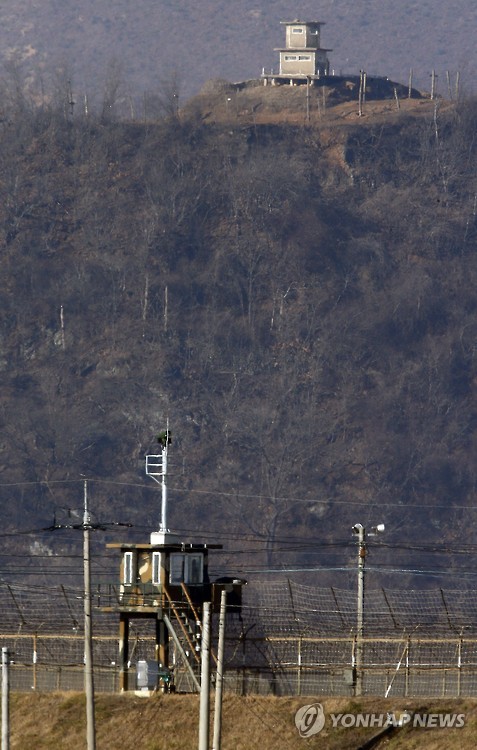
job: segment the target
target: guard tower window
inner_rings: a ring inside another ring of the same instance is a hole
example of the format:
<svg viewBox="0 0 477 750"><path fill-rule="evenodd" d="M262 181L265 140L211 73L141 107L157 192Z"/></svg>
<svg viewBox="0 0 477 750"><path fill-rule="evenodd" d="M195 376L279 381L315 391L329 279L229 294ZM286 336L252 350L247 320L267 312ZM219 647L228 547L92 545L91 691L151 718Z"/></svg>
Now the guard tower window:
<svg viewBox="0 0 477 750"><path fill-rule="evenodd" d="M203 554L197 554L195 555L188 555L186 559L186 568L187 578L186 583L193 584L199 584L203 583Z"/></svg>
<svg viewBox="0 0 477 750"><path fill-rule="evenodd" d="M203 583L203 553L195 554L173 553L170 557L170 583L176 585L183 583L194 585Z"/></svg>
<svg viewBox="0 0 477 750"><path fill-rule="evenodd" d="M156 551L152 552L152 583L156 585L161 584L161 553Z"/></svg>
<svg viewBox="0 0 477 750"><path fill-rule="evenodd" d="M124 585L132 585L133 581L133 552L125 552L123 560L123 581Z"/></svg>
<svg viewBox="0 0 477 750"><path fill-rule="evenodd" d="M295 34L303 34L304 32L303 28L299 28L296 27L292 28L292 33Z"/></svg>

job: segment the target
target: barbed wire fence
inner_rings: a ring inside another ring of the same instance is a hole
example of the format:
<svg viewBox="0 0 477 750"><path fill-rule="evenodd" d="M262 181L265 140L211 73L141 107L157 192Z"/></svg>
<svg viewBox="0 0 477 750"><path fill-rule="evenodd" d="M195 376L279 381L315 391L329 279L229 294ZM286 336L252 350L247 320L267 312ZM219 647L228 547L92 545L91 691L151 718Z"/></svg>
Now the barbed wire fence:
<svg viewBox="0 0 477 750"><path fill-rule="evenodd" d="M226 635L226 689L241 694L307 695L311 694L352 695L356 647L356 591L332 588L318 588L285 580L249 583L244 589L243 607L229 613ZM363 649L363 694L418 697L477 696L477 602L473 591L435 589L417 591L374 589L366 592ZM80 588L61 586L31 586L1 582L0 587L0 640L12 653L12 688L18 690L82 690L84 661L84 594ZM93 630L95 681L97 691L112 692L118 690L118 621L115 614L101 612L102 591L98 586L93 599L94 621ZM137 619L131 626L131 670L139 660L153 660L155 639L150 622Z"/></svg>

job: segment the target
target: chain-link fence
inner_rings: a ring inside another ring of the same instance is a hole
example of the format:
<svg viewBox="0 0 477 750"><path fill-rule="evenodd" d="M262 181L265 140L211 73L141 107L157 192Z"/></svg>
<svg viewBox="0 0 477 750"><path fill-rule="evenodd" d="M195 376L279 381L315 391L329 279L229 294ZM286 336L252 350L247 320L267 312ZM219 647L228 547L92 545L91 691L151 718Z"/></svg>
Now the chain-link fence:
<svg viewBox="0 0 477 750"><path fill-rule="evenodd" d="M356 637L292 637L288 636L248 637L238 641L229 636L226 641L226 688L239 694L308 695L313 694L336 695L352 695L354 671L356 663ZM363 694L399 697L477 697L477 638L423 638L407 636L364 639L362 643ZM84 683L83 664L84 641L82 635L22 635L0 634L0 644L8 647L11 657L11 685L13 690L26 691L83 690ZM118 640L113 636L94 637L95 689L100 692L114 692L118 689L119 675L117 661ZM154 638L138 637L135 643L134 656L130 670L130 685L135 686L135 666L140 659L153 661L154 657ZM185 672L181 669L176 672L176 689L189 691L190 685Z"/></svg>
<svg viewBox="0 0 477 750"><path fill-rule="evenodd" d="M245 587L243 607L228 615L226 635L225 683L228 690L241 694L254 693L284 695L353 695L356 682L356 669L360 668L362 694L387 696L440 697L477 696L477 609L473 592L433 590L416 592L410 591L377 590L366 592L364 637L358 640L356 626L356 593L348 590L320 589L286 581L259 583ZM0 643L9 649L12 658L11 682L13 690L82 690L84 662L83 597L81 590L60 588L34 589L4 584L0 586ZM117 615L101 612L101 593L99 589L94 599L93 650L96 691L117 691L119 679ZM153 661L155 652L154 619L131 621L130 644L130 686L135 686L135 668L139 660ZM178 690L190 690L190 685L178 661L174 679ZM213 630L217 636L217 623L214 615ZM357 663L357 646L361 659Z"/></svg>

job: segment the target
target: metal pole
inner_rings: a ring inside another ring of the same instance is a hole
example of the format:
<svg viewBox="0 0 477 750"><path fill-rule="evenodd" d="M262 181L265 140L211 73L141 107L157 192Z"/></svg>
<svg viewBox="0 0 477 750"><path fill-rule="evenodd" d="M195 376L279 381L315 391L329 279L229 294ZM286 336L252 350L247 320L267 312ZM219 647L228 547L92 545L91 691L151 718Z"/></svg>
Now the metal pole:
<svg viewBox="0 0 477 750"><path fill-rule="evenodd" d="M91 599L90 542L90 518L88 510L87 497L87 482L85 479L84 484L84 506L83 529L83 551L84 573L84 617L85 639L84 647L85 651L85 670L84 677L86 700L87 734L87 746L88 750L95 750L96 746L95 720L94 701L94 686L92 640Z"/></svg>
<svg viewBox="0 0 477 750"><path fill-rule="evenodd" d="M432 70L431 77L431 100L434 100L436 95L436 75L435 70Z"/></svg>
<svg viewBox="0 0 477 750"><path fill-rule="evenodd" d="M9 750L10 746L9 693L9 663L10 665L9 651L8 647L2 647L2 719L1 742L1 750Z"/></svg>
<svg viewBox="0 0 477 750"><path fill-rule="evenodd" d="M209 742L209 714L210 692L210 602L205 602L203 606L202 640L201 655L201 683L200 702L199 725L199 739L198 750L208 750Z"/></svg>
<svg viewBox="0 0 477 750"><path fill-rule="evenodd" d="M33 690L37 690L37 673L38 651L38 636L36 632L33 637L33 655L32 659L33 667L33 684L32 686Z"/></svg>
<svg viewBox="0 0 477 750"><path fill-rule="evenodd" d="M357 616L356 664L355 696L362 696L362 686L363 640L364 606L364 579L365 567L366 545L366 530L360 523L357 527L358 533L358 585Z"/></svg>
<svg viewBox="0 0 477 750"><path fill-rule="evenodd" d="M162 449L162 496L161 519L161 531L167 531L167 486L166 482L167 468L167 437L166 440L166 445ZM168 435L168 428L167 433Z"/></svg>
<svg viewBox="0 0 477 750"><path fill-rule="evenodd" d="M306 88L306 120L308 124L310 121L310 79L307 75Z"/></svg>
<svg viewBox="0 0 477 750"><path fill-rule="evenodd" d="M363 71L360 71L360 78L358 96L358 116L362 116L362 99L363 77Z"/></svg>
<svg viewBox="0 0 477 750"><path fill-rule="evenodd" d="M298 644L297 667L297 694L301 696L301 684L302 650L302 640L301 635L298 639Z"/></svg>
<svg viewBox="0 0 477 750"><path fill-rule="evenodd" d="M213 735L213 750L220 750L221 746L222 701L223 689L223 671L224 653L225 633L226 611L226 591L222 589L221 598L219 620L219 631L217 655L216 683L215 690L214 722Z"/></svg>

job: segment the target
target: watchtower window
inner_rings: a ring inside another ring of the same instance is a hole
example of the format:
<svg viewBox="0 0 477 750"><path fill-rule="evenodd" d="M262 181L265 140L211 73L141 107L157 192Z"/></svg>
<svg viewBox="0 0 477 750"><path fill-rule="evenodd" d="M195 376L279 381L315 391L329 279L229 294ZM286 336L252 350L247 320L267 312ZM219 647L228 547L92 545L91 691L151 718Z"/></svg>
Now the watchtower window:
<svg viewBox="0 0 477 750"><path fill-rule="evenodd" d="M304 32L303 28L299 28L296 27L292 28L292 33L295 34L303 34Z"/></svg>
<svg viewBox="0 0 477 750"><path fill-rule="evenodd" d="M133 552L125 552L123 559L123 581L124 585L132 585L133 581Z"/></svg>
<svg viewBox="0 0 477 750"><path fill-rule="evenodd" d="M203 583L203 553L195 554L172 553L170 557L170 583L175 585L183 583L194 585Z"/></svg>
<svg viewBox="0 0 477 750"><path fill-rule="evenodd" d="M152 552L152 583L156 585L161 584L161 553L156 551Z"/></svg>
<svg viewBox="0 0 477 750"><path fill-rule="evenodd" d="M203 583L203 554L197 554L195 555L188 555L186 561L187 580L184 582L191 584L199 584Z"/></svg>

